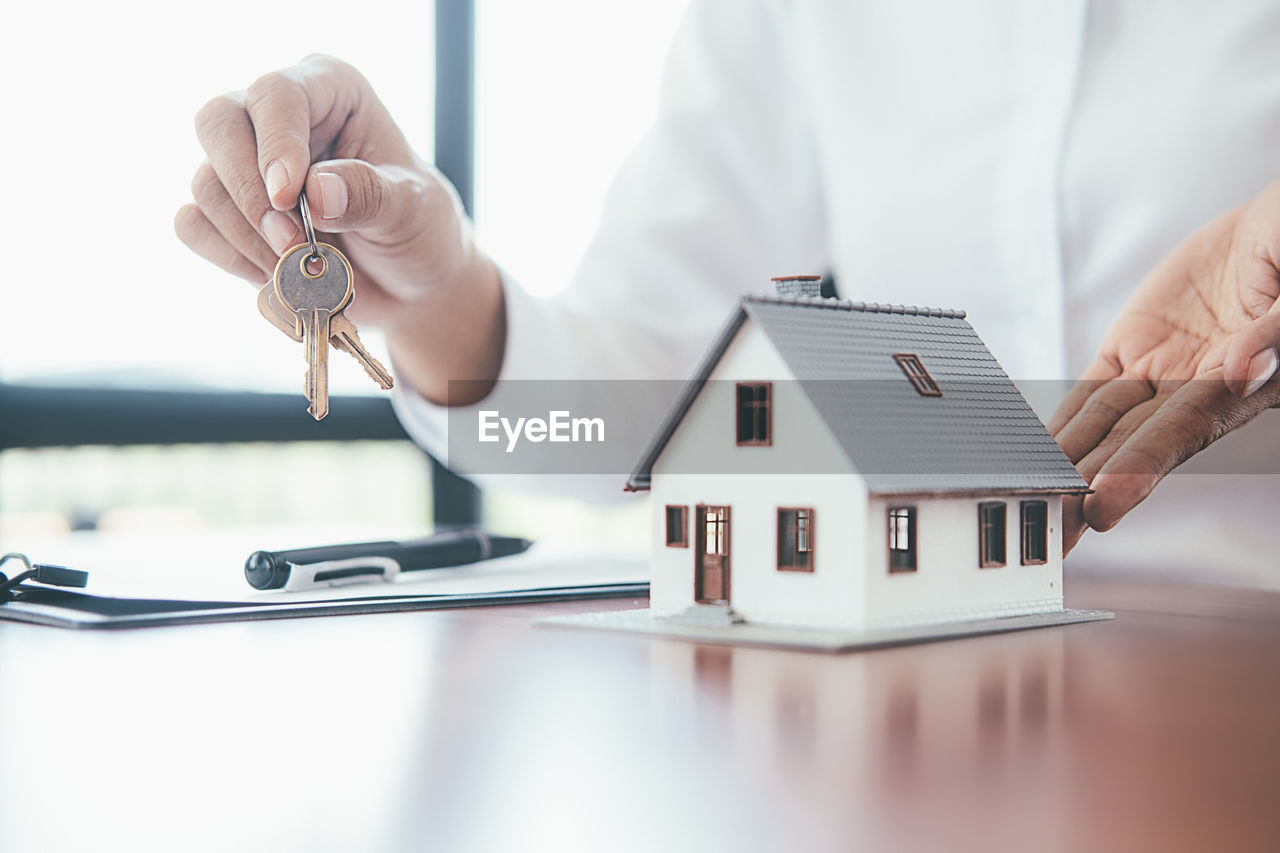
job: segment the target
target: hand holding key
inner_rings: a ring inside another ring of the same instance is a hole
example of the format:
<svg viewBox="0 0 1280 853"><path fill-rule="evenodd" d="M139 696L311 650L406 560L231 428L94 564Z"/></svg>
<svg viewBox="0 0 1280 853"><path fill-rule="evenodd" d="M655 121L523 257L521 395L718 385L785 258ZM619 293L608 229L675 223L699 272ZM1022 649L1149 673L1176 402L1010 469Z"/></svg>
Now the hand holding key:
<svg viewBox="0 0 1280 853"><path fill-rule="evenodd" d="M304 238L294 210L304 186L329 244L350 258L358 272L359 301L350 311L360 323L381 327L404 380L429 399L447 400L449 379L495 377L501 362L505 332L501 281L495 265L476 245L456 192L444 177L413 150L368 83L352 66L327 56L310 56L293 66L263 75L244 91L230 92L210 100L196 117L196 131L207 157L192 181L193 202L178 210L174 225L181 240L206 260L259 286L271 278L279 256Z"/></svg>

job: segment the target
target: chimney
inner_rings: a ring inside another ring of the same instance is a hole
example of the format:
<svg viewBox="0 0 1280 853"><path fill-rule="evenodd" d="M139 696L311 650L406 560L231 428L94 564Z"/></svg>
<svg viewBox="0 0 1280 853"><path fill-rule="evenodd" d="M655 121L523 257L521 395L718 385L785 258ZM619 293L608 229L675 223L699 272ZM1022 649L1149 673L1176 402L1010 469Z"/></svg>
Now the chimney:
<svg viewBox="0 0 1280 853"><path fill-rule="evenodd" d="M783 298L822 298L822 275L788 275L786 276L777 276L770 279L774 282L776 296Z"/></svg>

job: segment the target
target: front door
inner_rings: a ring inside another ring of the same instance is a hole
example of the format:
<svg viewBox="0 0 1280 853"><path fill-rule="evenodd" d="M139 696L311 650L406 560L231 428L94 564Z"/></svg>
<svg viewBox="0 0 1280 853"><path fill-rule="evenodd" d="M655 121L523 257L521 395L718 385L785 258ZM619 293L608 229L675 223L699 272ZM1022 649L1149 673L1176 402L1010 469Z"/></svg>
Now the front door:
<svg viewBox="0 0 1280 853"><path fill-rule="evenodd" d="M728 604L730 588L730 507L701 505L697 507L696 522L695 577L695 601L701 604Z"/></svg>

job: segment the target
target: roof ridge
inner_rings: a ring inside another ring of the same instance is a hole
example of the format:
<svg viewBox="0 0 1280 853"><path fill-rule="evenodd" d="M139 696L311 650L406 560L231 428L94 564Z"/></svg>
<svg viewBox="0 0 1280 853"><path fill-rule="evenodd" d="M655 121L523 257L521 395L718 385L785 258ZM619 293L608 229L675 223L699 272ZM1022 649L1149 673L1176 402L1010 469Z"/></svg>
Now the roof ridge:
<svg viewBox="0 0 1280 853"><path fill-rule="evenodd" d="M747 302L788 305L874 313L892 314L957 319L965 319L967 315L964 310L926 307L920 306L844 300L836 298L804 296L790 296L782 297L764 294L752 294L742 297L742 301Z"/></svg>

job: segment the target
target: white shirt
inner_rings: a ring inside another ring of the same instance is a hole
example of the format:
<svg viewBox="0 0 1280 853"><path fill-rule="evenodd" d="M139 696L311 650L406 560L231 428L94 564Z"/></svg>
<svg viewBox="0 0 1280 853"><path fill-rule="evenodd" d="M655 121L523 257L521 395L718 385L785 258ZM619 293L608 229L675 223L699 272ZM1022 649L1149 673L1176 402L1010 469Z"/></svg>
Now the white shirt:
<svg viewBox="0 0 1280 853"><path fill-rule="evenodd" d="M533 378L686 378L739 294L768 291L770 275L832 271L843 298L961 308L1015 381L1074 378L1085 368L1134 286L1180 241L1223 211L1248 200L1280 175L1280 5L1262 0L1021 0L962 3L890 0L693 0L669 55L657 123L620 171L608 195L598 231L567 291L552 299L534 298L509 279L505 284L508 338L501 380L484 408L501 408L502 380ZM396 403L407 430L432 453L447 458L443 411L402 390Z"/></svg>

